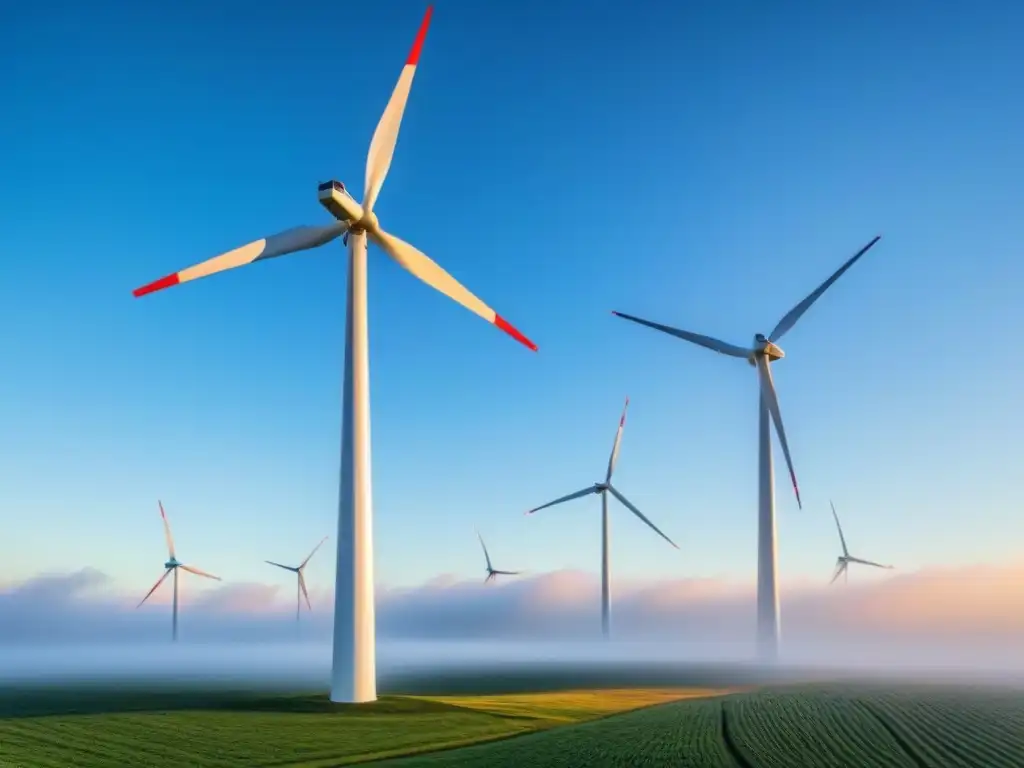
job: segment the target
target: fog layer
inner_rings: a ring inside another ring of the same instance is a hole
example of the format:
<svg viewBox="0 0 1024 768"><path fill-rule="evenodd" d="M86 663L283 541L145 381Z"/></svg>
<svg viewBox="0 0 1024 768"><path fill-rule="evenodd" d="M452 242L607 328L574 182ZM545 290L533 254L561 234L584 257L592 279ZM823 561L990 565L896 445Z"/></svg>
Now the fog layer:
<svg viewBox="0 0 1024 768"><path fill-rule="evenodd" d="M752 588L699 578L619 585L613 598L613 642L599 641L599 586L595 577L577 572L563 571L489 585L440 577L413 589L378 588L377 607L379 667L383 676L444 667L525 663L632 665L642 662L676 665L748 664L753 655L754 597ZM0 681L116 677L181 679L197 677L324 686L329 675L332 594L313 590L313 608L296 623L293 592L258 584L227 584L202 592L182 591L179 644L170 645L170 606L165 595L134 611L138 596L120 593L103 573L89 569L73 573L45 575L0 589ZM871 670L924 676L970 674L1011 679L1024 674L1024 567L1011 565L956 569L931 569L858 585L792 585L782 593L783 665L788 668Z"/></svg>

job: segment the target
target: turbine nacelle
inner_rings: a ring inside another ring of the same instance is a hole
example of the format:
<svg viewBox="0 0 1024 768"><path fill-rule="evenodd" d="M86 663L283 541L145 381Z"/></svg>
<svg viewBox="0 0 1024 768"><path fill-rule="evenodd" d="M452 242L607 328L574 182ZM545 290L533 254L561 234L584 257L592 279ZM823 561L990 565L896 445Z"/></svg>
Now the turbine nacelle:
<svg viewBox="0 0 1024 768"><path fill-rule="evenodd" d="M785 354L777 345L770 341L762 334L759 333L754 336L754 344L748 359L749 364L756 367L756 357L762 355L767 357L769 362L773 362L780 359L784 358Z"/></svg>
<svg viewBox="0 0 1024 768"><path fill-rule="evenodd" d="M173 557L172 557L166 561L164 565L165 569L170 569L179 567L182 564Z"/></svg>
<svg viewBox="0 0 1024 768"><path fill-rule="evenodd" d="M320 184L318 188L318 196L321 203L330 214L340 221L347 222L360 222L364 217L363 207L350 195L342 182L332 180ZM374 217L374 226L377 221Z"/></svg>

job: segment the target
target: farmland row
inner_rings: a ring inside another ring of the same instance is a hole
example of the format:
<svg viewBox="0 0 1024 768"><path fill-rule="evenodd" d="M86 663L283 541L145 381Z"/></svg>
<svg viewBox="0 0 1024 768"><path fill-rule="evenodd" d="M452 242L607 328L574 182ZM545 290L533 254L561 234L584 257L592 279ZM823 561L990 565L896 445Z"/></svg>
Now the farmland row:
<svg viewBox="0 0 1024 768"><path fill-rule="evenodd" d="M886 693L861 702L861 707L882 719L902 738L927 766L938 768L1019 768L1021 764L1021 753L1015 744L1020 735L1011 728L999 729L981 729L974 727L972 721L964 717L979 705L967 698L953 711L935 706L927 697L897 693Z"/></svg>
<svg viewBox="0 0 1024 768"><path fill-rule="evenodd" d="M805 768L811 765L827 768L845 768L852 765L875 768L901 768L914 765L899 744L879 724L856 709L855 702L846 696L821 693L809 695L767 691L748 696L725 700L724 705L725 713L731 724L730 732L743 759L759 768Z"/></svg>

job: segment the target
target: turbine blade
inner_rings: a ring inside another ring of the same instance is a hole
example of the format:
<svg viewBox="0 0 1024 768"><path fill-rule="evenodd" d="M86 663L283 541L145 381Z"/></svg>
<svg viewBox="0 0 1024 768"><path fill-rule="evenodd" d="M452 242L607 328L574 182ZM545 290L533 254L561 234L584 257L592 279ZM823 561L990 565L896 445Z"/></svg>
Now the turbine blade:
<svg viewBox="0 0 1024 768"><path fill-rule="evenodd" d="M492 309L467 289L429 257L411 245L392 235L379 229L368 231L368 236L394 260L417 278L454 301L503 331L533 351L537 351L537 346Z"/></svg>
<svg viewBox="0 0 1024 768"><path fill-rule="evenodd" d="M489 554L481 534L477 529L478 540L479 539L484 553L488 570L491 571L492 569L492 563L490 559Z"/></svg>
<svg viewBox="0 0 1024 768"><path fill-rule="evenodd" d="M620 449L622 435L626 418L629 402L629 398L627 397L617 430L612 451L610 455L606 478L606 483L610 481L617 461Z"/></svg>
<svg viewBox="0 0 1024 768"><path fill-rule="evenodd" d="M845 572L847 567L845 562L840 562L837 566L836 570L829 584L834 584L837 579Z"/></svg>
<svg viewBox="0 0 1024 768"><path fill-rule="evenodd" d="M388 103L375 130L368 153L365 177L363 209L366 213L371 211L384 181L388 173L397 141L399 130L420 55L431 19L433 7L428 6L408 57Z"/></svg>
<svg viewBox="0 0 1024 768"><path fill-rule="evenodd" d="M265 561L265 563L273 565L291 572L296 572L299 570L298 568L285 565L272 561Z"/></svg>
<svg viewBox="0 0 1024 768"><path fill-rule="evenodd" d="M133 296L138 297L170 287L248 264L320 246L338 237L348 229L348 222L335 222L324 226L300 226L250 243L159 279L133 291Z"/></svg>
<svg viewBox="0 0 1024 768"><path fill-rule="evenodd" d="M747 358L752 351L747 349L707 336L648 321L613 310L612 314L639 324L644 325L723 354L739 358Z"/></svg>
<svg viewBox="0 0 1024 768"><path fill-rule="evenodd" d="M680 549L669 537L658 528L646 517L625 497L616 489L609 484L608 490L624 505L640 519L659 535L675 548Z"/></svg>
<svg viewBox="0 0 1024 768"><path fill-rule="evenodd" d="M168 519L167 518L161 501L158 501L160 512L162 519L165 534L165 538L170 558L175 558L175 550L174 543Z"/></svg>
<svg viewBox="0 0 1024 768"><path fill-rule="evenodd" d="M307 608L311 611L311 605L303 574L300 570L298 576L299 586L307 604Z"/></svg>
<svg viewBox="0 0 1024 768"><path fill-rule="evenodd" d="M869 561L858 558L851 557L850 560L852 562L883 569L894 569L894 566L890 565L881 564L871 561Z"/></svg>
<svg viewBox="0 0 1024 768"><path fill-rule="evenodd" d="M168 568L160 578L156 582L146 594L145 596L136 607L136 609L145 603L148 599L163 582L174 568Z"/></svg>
<svg viewBox="0 0 1024 768"><path fill-rule="evenodd" d="M800 318L829 287L872 247L880 240L880 235L874 238L847 261L824 282L783 317L769 336L769 341L776 342L795 325Z"/></svg>
<svg viewBox="0 0 1024 768"><path fill-rule="evenodd" d="M180 565L179 567L195 575L215 580L222 581L220 577L211 574L194 567L186 565Z"/></svg>
<svg viewBox="0 0 1024 768"><path fill-rule="evenodd" d="M562 497L527 511L527 515L532 514L540 510L582 497L591 494L599 492L595 485Z"/></svg>
<svg viewBox="0 0 1024 768"><path fill-rule="evenodd" d="M302 570L311 559L316 552L329 537L325 536L314 548L303 562L298 566L298 570Z"/></svg>
<svg viewBox="0 0 1024 768"><path fill-rule="evenodd" d="M514 572L499 570L494 571L495 574L504 575L518 575L522 572Z"/></svg>
<svg viewBox="0 0 1024 768"><path fill-rule="evenodd" d="M774 386L769 364L765 355L757 355L757 366L762 395L767 405L777 432L788 468L799 508L803 509L798 485L783 424L778 398Z"/></svg>
<svg viewBox="0 0 1024 768"><path fill-rule="evenodd" d="M830 500L830 504L840 537L844 556L849 556L849 554L839 519L835 509L834 505Z"/></svg>

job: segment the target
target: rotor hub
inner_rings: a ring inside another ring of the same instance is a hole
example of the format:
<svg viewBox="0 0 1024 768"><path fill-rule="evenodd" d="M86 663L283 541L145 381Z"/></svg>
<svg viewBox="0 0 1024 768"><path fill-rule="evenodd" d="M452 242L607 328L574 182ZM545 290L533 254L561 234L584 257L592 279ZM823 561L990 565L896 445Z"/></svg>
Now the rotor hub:
<svg viewBox="0 0 1024 768"><path fill-rule="evenodd" d="M352 225L351 229L357 232L368 231L372 232L378 230L379 224L376 214L372 211L364 211L363 216L356 222Z"/></svg>

